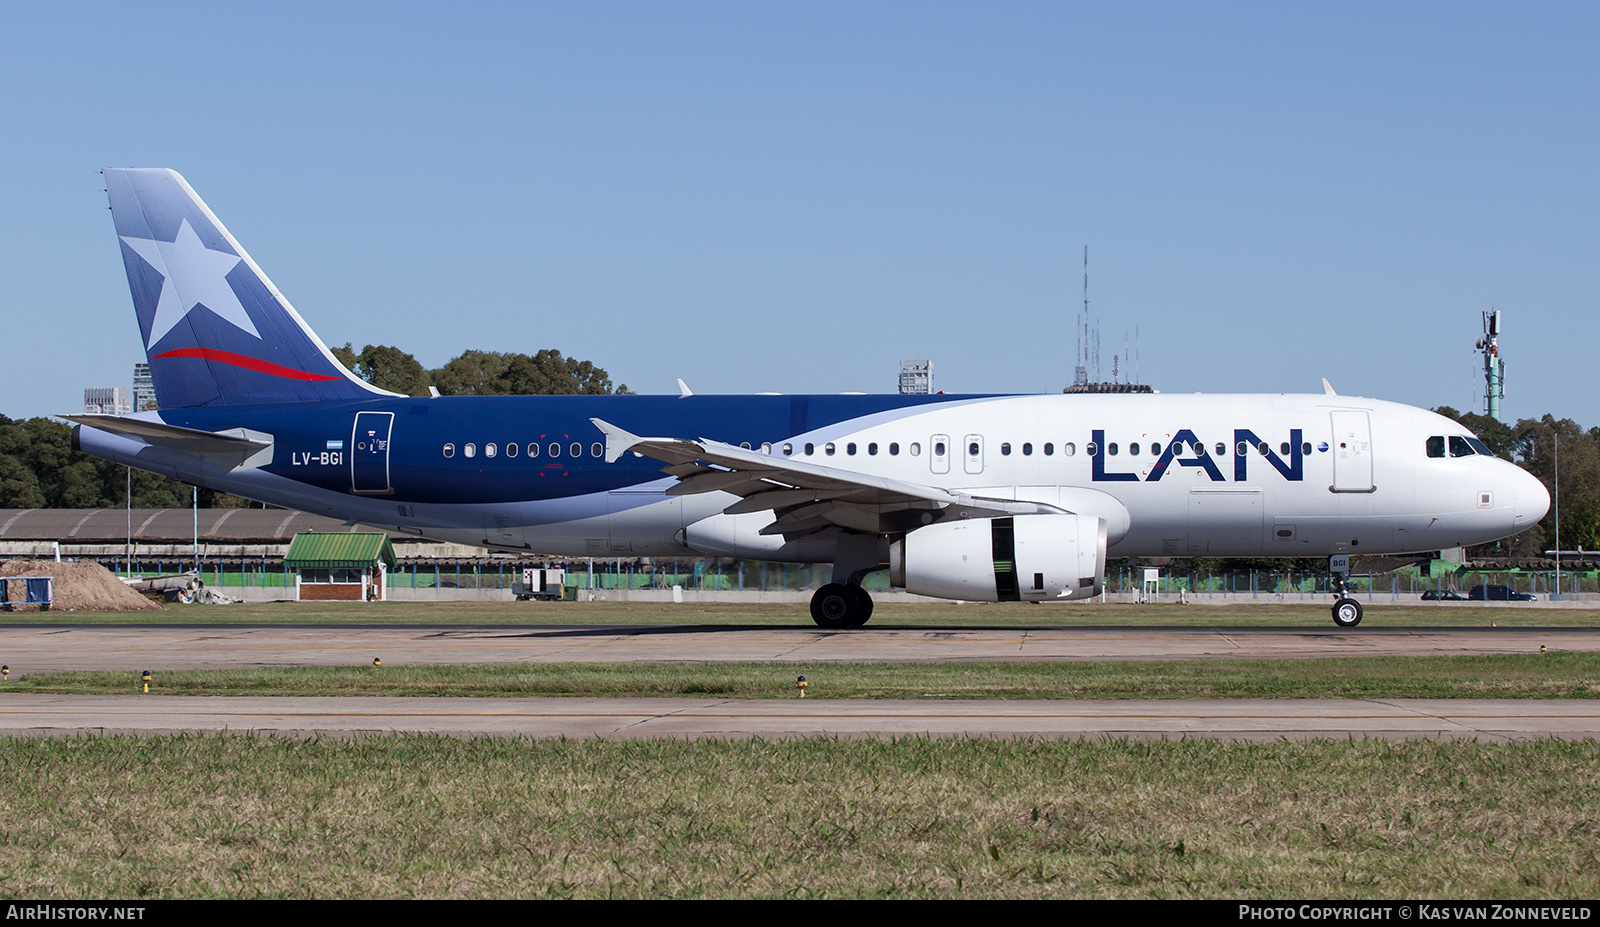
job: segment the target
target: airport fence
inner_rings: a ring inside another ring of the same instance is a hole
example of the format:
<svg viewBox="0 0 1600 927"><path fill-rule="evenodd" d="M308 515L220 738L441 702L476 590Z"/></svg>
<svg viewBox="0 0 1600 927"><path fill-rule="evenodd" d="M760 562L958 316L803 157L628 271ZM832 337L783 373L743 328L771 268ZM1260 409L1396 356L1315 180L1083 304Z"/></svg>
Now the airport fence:
<svg viewBox="0 0 1600 927"><path fill-rule="evenodd" d="M518 560L517 559L404 560L386 577L389 588L505 589L522 580L523 567L564 567L568 587L584 590L663 589L750 591L812 591L831 580L831 565L778 563L710 558L703 560ZM1157 585L1157 595L1208 598L1290 600L1323 598L1332 593L1328 574L1257 569L1184 573L1162 568ZM1431 577L1416 568L1388 573L1353 575L1349 580L1353 595L1370 600L1416 598L1423 593L1452 591L1464 596L1475 585L1501 585L1545 598L1557 590L1554 570L1463 571ZM210 586L258 588L293 588L294 573L275 560L205 559L201 565L201 579ZM191 558L144 559L96 558L99 563L120 576L151 576L188 571L196 566ZM1142 592L1143 568L1120 566L1108 570L1106 588L1108 595L1137 596ZM1565 595L1600 594L1600 571L1561 571L1560 589ZM862 585L870 591L889 590L887 570L867 575Z"/></svg>

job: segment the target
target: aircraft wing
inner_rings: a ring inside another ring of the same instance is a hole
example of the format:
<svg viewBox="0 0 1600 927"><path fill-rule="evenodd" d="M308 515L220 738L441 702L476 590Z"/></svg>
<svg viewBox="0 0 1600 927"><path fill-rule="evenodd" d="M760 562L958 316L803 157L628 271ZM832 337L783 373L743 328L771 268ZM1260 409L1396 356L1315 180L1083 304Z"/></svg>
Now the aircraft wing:
<svg viewBox="0 0 1600 927"><path fill-rule="evenodd" d="M242 428L213 433L144 419L97 414L60 415L60 417L100 430L135 438L149 445L168 448L201 457L230 470L258 467L271 462L274 443L274 436Z"/></svg>
<svg viewBox="0 0 1600 927"><path fill-rule="evenodd" d="M1044 504L975 496L914 482L893 479L766 454L707 439L691 440L659 437L640 437L595 417L591 421L606 435L606 462L614 462L629 451L667 463L663 470L680 482L666 491L672 496L721 491L742 497L723 511L732 515L772 510L777 518L760 533L792 539L835 528L872 533L898 532L951 517L986 518L1020 514L1064 513L1060 508Z"/></svg>

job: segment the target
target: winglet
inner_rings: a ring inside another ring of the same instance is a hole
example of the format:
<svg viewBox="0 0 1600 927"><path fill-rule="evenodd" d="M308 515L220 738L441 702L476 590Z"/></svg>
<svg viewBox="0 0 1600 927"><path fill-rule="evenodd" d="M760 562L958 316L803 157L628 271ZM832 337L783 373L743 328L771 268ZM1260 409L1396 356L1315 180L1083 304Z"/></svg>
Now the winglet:
<svg viewBox="0 0 1600 927"><path fill-rule="evenodd" d="M1322 378L1322 384L1325 391L1325 395L1337 395L1327 378Z"/></svg>
<svg viewBox="0 0 1600 927"><path fill-rule="evenodd" d="M643 440L638 436L598 418L591 418L590 420L604 435L606 440L604 460L608 463L613 463L631 448Z"/></svg>
<svg viewBox="0 0 1600 927"><path fill-rule="evenodd" d="M680 390L680 398L687 398L693 395L692 390L690 389L682 378L678 378L677 383Z"/></svg>

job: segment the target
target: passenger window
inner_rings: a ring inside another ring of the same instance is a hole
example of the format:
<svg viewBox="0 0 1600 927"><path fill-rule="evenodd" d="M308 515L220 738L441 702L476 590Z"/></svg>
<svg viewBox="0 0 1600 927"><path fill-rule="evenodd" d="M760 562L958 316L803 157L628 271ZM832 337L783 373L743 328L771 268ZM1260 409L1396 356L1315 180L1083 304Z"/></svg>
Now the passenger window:
<svg viewBox="0 0 1600 927"><path fill-rule="evenodd" d="M784 456L791 456L793 452L793 447L792 443L784 443L782 446L782 452Z"/></svg>
<svg viewBox="0 0 1600 927"><path fill-rule="evenodd" d="M580 443L574 442L569 447L569 454L574 457L582 457L582 447Z"/></svg>
<svg viewBox="0 0 1600 927"><path fill-rule="evenodd" d="M443 445L442 451L445 458L450 458L454 456L455 450L455 445L452 443L447 443Z"/></svg>
<svg viewBox="0 0 1600 927"><path fill-rule="evenodd" d="M1283 455L1289 455L1291 452L1291 445L1287 442L1282 442L1280 446L1280 453Z"/></svg>
<svg viewBox="0 0 1600 927"><path fill-rule="evenodd" d="M590 451L590 455L597 458L603 456L604 450L603 444L599 442L591 443Z"/></svg>
<svg viewBox="0 0 1600 927"><path fill-rule="evenodd" d="M1460 457L1473 456L1475 452L1468 443L1464 437L1456 436L1450 436L1449 440L1451 457Z"/></svg>
<svg viewBox="0 0 1600 927"><path fill-rule="evenodd" d="M1097 456L1099 448L1095 442L1087 442L1085 449L1087 455L1092 457Z"/></svg>
<svg viewBox="0 0 1600 927"><path fill-rule="evenodd" d="M1217 456L1226 456L1226 445L1220 441L1215 444L1215 452Z"/></svg>
<svg viewBox="0 0 1600 927"><path fill-rule="evenodd" d="M1064 444L1062 450L1064 456L1075 456L1075 444L1070 442ZM1092 456L1092 450L1088 451Z"/></svg>
<svg viewBox="0 0 1600 927"><path fill-rule="evenodd" d="M1000 449L1003 456L1009 456L1011 453L1011 444L1008 442L1003 442ZM972 456L976 456L977 450L976 444L970 446L969 452Z"/></svg>
<svg viewBox="0 0 1600 927"><path fill-rule="evenodd" d="M833 456L835 453L835 444L832 442L827 442L824 447L824 451L827 456Z"/></svg>
<svg viewBox="0 0 1600 927"><path fill-rule="evenodd" d="M803 451L806 456L810 456L814 454L815 448L813 443L806 443L804 446Z"/></svg>
<svg viewBox="0 0 1600 927"><path fill-rule="evenodd" d="M1161 452L1161 444L1153 442L1150 446L1150 452L1151 456L1159 456Z"/></svg>
<svg viewBox="0 0 1600 927"><path fill-rule="evenodd" d="M1048 442L1043 445L1043 454L1046 456L1052 456L1054 452L1054 444Z"/></svg>
<svg viewBox="0 0 1600 927"><path fill-rule="evenodd" d="M506 447L507 456L513 458L517 456L519 451L519 445L515 443L509 443Z"/></svg>
<svg viewBox="0 0 1600 927"><path fill-rule="evenodd" d="M485 445L485 457L492 458L497 455L497 445L493 443L489 443Z"/></svg>
<svg viewBox="0 0 1600 927"><path fill-rule="evenodd" d="M555 458L559 458L561 453L561 446L557 443L553 442L548 445L547 451L550 457Z"/></svg>
<svg viewBox="0 0 1600 927"><path fill-rule="evenodd" d="M536 443L529 443L527 446L527 455L531 458L537 458L540 454L540 445Z"/></svg>
<svg viewBox="0 0 1600 927"><path fill-rule="evenodd" d="M969 457L977 457L980 453L980 446L977 442L969 443L967 452Z"/></svg>
<svg viewBox="0 0 1600 927"><path fill-rule="evenodd" d="M759 451L764 455L770 455L772 448L771 442L763 442Z"/></svg>
<svg viewBox="0 0 1600 927"><path fill-rule="evenodd" d="M1309 455L1312 450L1312 445L1308 442L1303 442L1302 444L1301 451L1303 455Z"/></svg>
<svg viewBox="0 0 1600 927"><path fill-rule="evenodd" d="M1130 455L1137 456L1140 451L1140 444L1136 442L1129 445Z"/></svg>
<svg viewBox="0 0 1600 927"><path fill-rule="evenodd" d="M1266 442L1263 441L1258 444L1257 449L1261 456L1268 456L1270 452L1270 448Z"/></svg>
<svg viewBox="0 0 1600 927"><path fill-rule="evenodd" d="M1237 456L1245 456L1248 451L1248 443L1241 441L1237 443L1235 450Z"/></svg>
<svg viewBox="0 0 1600 927"><path fill-rule="evenodd" d="M852 456L857 453L857 445L853 442L851 442L846 444L846 454Z"/></svg>
<svg viewBox="0 0 1600 927"><path fill-rule="evenodd" d="M476 456L476 446L472 443L466 443L463 448L464 457L471 458Z"/></svg>
<svg viewBox="0 0 1600 927"><path fill-rule="evenodd" d="M1022 447L1022 452L1025 456L1033 454L1033 445L1030 443L1024 443Z"/></svg>
<svg viewBox="0 0 1600 927"><path fill-rule="evenodd" d="M751 446L750 442L741 442L739 446L743 449L750 450Z"/></svg>
<svg viewBox="0 0 1600 927"><path fill-rule="evenodd" d="M1108 453L1112 456L1117 456L1119 452L1119 447L1117 442L1111 442L1108 446Z"/></svg>
<svg viewBox="0 0 1600 927"><path fill-rule="evenodd" d="M920 442L914 442L909 445L908 451L910 456L920 456Z"/></svg>
<svg viewBox="0 0 1600 927"><path fill-rule="evenodd" d="M944 456L946 452L946 446L941 440L934 445L933 453L937 456Z"/></svg>
<svg viewBox="0 0 1600 927"><path fill-rule="evenodd" d="M878 454L878 444L874 442L868 444L867 451L868 455L874 456Z"/></svg>
<svg viewBox="0 0 1600 927"><path fill-rule="evenodd" d="M899 444L893 441L889 446L889 454L896 457L899 453Z"/></svg>

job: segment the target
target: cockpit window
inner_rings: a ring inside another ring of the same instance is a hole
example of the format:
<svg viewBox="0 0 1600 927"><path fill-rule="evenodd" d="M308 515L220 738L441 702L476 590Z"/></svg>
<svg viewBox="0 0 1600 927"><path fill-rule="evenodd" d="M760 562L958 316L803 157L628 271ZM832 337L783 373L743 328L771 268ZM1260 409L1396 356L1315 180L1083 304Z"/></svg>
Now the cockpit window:
<svg viewBox="0 0 1600 927"><path fill-rule="evenodd" d="M1445 449L1445 440L1443 436L1430 436L1426 441L1426 449L1427 457L1432 458L1442 458L1446 456Z"/></svg>
<svg viewBox="0 0 1600 927"><path fill-rule="evenodd" d="M1467 440L1469 444L1478 454L1488 456L1495 456L1493 452L1479 439L1469 436Z"/></svg>
<svg viewBox="0 0 1600 927"><path fill-rule="evenodd" d="M1450 436L1449 441L1451 457L1461 457L1472 456L1476 453L1465 437L1459 436Z"/></svg>

